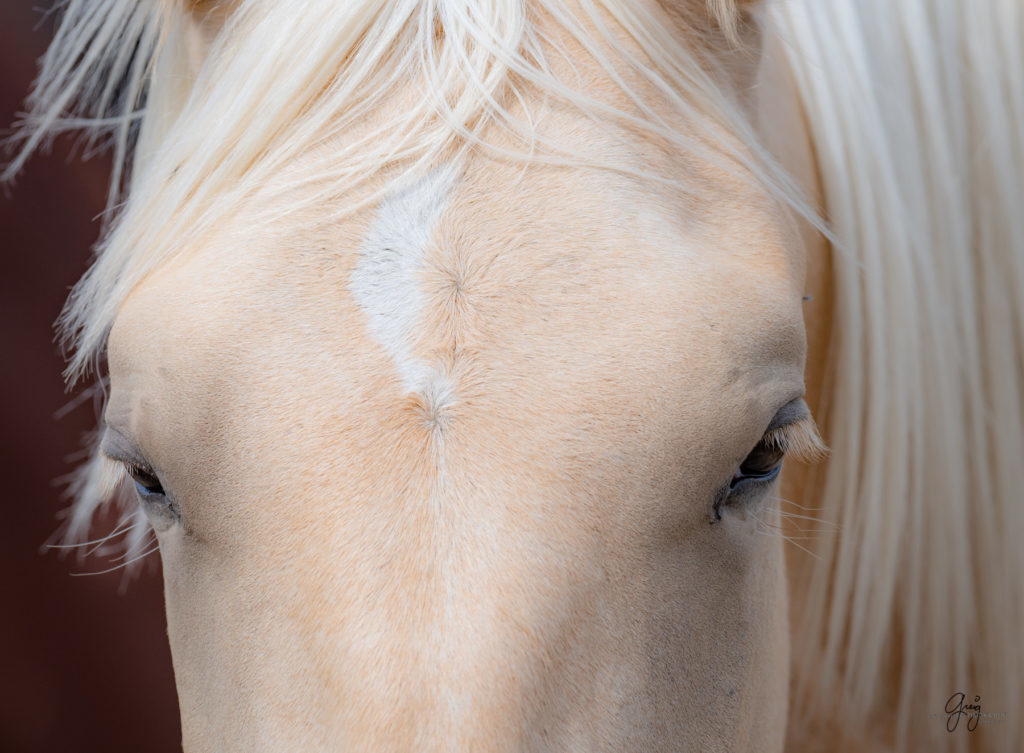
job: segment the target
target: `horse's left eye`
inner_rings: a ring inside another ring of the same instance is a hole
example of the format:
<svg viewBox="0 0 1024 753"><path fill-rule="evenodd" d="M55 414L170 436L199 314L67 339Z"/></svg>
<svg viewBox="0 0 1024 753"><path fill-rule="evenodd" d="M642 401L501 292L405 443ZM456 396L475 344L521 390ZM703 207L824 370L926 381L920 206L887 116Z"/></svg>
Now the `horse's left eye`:
<svg viewBox="0 0 1024 753"><path fill-rule="evenodd" d="M765 482L774 478L781 468L784 452L777 444L766 436L759 443L750 453L742 463L730 482L730 490L745 482Z"/></svg>
<svg viewBox="0 0 1024 753"><path fill-rule="evenodd" d="M798 398L782 407L764 431L760 440L734 472L728 484L719 489L712 507L712 522L721 519L723 507L734 506L738 507L761 496L761 492L779 476L784 458L788 453L805 462L814 462L820 459L827 451L818 434L804 400Z"/></svg>
<svg viewBox="0 0 1024 753"><path fill-rule="evenodd" d="M720 489L712 508L712 523L722 519L722 512L724 507L739 507L758 497L758 493L778 476L781 469L785 451L779 444L775 435L769 431L762 438L757 445L746 457L735 472L728 485Z"/></svg>

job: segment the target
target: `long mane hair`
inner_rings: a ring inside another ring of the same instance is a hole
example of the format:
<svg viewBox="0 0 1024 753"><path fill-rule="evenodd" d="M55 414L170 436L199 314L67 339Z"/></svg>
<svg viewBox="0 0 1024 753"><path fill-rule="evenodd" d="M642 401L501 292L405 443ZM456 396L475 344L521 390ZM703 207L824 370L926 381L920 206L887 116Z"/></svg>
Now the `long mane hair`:
<svg viewBox="0 0 1024 753"><path fill-rule="evenodd" d="M814 543L819 562L809 572L807 605L794 628L794 725L810 728L840 703L844 725L889 718L879 734L900 750L955 750L968 738L945 732L942 704L955 691L981 695L1002 723L975 736L985 751L1021 738L1024 701L1024 504L1024 214L1018 205L1024 192L1024 10L1019 3L964 0L790 0L769 5L762 20L764 33L781 35L801 94L825 193L824 214L834 246L834 325L824 426L833 454L817 475L815 503L839 531ZM494 126L516 135L522 149L502 157L590 165L590 157L538 139L521 107L525 92L543 92L595 119L611 120L683 150L748 170L782 201L814 220L801 195L759 146L745 107L726 93L713 49L739 43L751 21L736 0L680 0L694 26L683 38L668 32L641 0L581 0L573 13L556 0L309 0L300 7L276 1L69 0L17 136L9 179L35 149L61 131L85 129L89 139L110 138L114 151L110 217L93 266L70 296L61 324L72 353L67 377L74 382L101 358L107 333L123 300L146 274L196 241L242 200L262 191L265 223L309 205L355 208L343 200L375 170L416 170L454 151L493 148L484 135ZM633 115L615 109L553 75L550 54L559 44L542 33L542 16L593 56L636 106ZM679 133L625 86L623 70L651 85L696 125L711 115L744 141L741 149L711 130ZM82 473L67 535L84 539L95 510L110 494L111 475L98 459ZM381 103L414 81L425 84L418 107L382 123L374 138L343 139L350 126L378 115ZM277 179L308 145L328 139L345 146L301 186ZM613 25L625 31L643 58L626 49L609 58ZM642 176L672 183L674 176Z"/></svg>
<svg viewBox="0 0 1024 753"><path fill-rule="evenodd" d="M838 524L838 536L819 542L805 613L795 632L796 705L811 712L838 703L854 725L879 726L895 737L898 750L966 749L969 737L946 732L945 703L956 691L982 698L983 709L996 715L976 733L977 750L1007 750L1022 739L1020 708L1024 708L1024 503L1024 211L1024 5L1013 2L845 0L776 4L770 20L786 47L804 105L826 198L825 213L835 236L833 336L825 423L832 452L814 499L823 517Z"/></svg>

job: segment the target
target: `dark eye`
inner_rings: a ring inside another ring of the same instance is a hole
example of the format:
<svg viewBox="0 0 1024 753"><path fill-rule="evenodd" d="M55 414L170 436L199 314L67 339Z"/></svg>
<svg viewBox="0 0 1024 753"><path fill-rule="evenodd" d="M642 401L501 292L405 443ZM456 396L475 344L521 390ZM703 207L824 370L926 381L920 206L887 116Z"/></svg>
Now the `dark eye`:
<svg viewBox="0 0 1024 753"><path fill-rule="evenodd" d="M129 475L132 479L137 491L141 497L149 497L166 494L160 482L153 473L134 465L128 465L127 470Z"/></svg>
<svg viewBox="0 0 1024 753"><path fill-rule="evenodd" d="M767 482L775 477L781 468L784 452L773 439L770 435L766 435L743 461L730 482L730 489L734 489L745 483Z"/></svg>
<svg viewBox="0 0 1024 753"><path fill-rule="evenodd" d="M741 507L748 502L763 498L763 492L779 475L784 457L788 455L802 462L811 463L821 460L827 453L827 448L821 440L805 402L798 398L783 406L772 420L759 441L734 472L728 484L720 487L712 504L712 523L722 518L722 510L727 507Z"/></svg>
<svg viewBox="0 0 1024 753"><path fill-rule="evenodd" d="M167 494L160 480L152 470L140 467L134 464L126 464L126 469L134 484L140 506L154 530L159 533L168 530L172 527L181 524L181 514L177 502Z"/></svg>
<svg viewBox="0 0 1024 753"><path fill-rule="evenodd" d="M720 489L712 508L712 522L722 519L723 507L740 507L759 496L759 492L763 489L779 475L786 450L781 445L777 432L770 429L736 469L728 485Z"/></svg>

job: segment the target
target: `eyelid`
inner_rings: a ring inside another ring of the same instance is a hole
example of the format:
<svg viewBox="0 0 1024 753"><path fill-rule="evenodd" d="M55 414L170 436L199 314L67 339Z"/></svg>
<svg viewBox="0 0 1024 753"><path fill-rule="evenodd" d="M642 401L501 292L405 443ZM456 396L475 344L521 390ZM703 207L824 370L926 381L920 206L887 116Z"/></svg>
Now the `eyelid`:
<svg viewBox="0 0 1024 753"><path fill-rule="evenodd" d="M141 450L136 443L117 430L108 425L105 429L100 444L100 452L108 459L125 465L137 468L148 473L152 473L153 469L145 459Z"/></svg>
<svg viewBox="0 0 1024 753"><path fill-rule="evenodd" d="M811 417L811 413L805 401L801 398L796 398L779 409L769 424L765 432L766 434L773 431L798 422Z"/></svg>

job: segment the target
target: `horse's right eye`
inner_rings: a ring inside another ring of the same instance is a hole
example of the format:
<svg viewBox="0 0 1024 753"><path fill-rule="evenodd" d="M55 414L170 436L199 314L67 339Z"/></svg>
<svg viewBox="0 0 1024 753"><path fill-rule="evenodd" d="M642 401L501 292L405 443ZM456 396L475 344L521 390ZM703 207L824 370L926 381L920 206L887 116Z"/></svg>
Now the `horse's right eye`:
<svg viewBox="0 0 1024 753"><path fill-rule="evenodd" d="M133 465L127 465L127 471L132 480L139 495L143 497L150 497L158 495L164 495L165 492L159 479L151 472Z"/></svg>
<svg viewBox="0 0 1024 753"><path fill-rule="evenodd" d="M166 531L182 522L180 509L177 503L165 490L162 483L153 471L130 463L125 463L126 470L134 485L140 506L153 529L158 533Z"/></svg>

